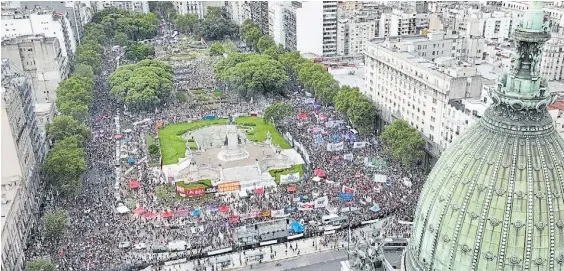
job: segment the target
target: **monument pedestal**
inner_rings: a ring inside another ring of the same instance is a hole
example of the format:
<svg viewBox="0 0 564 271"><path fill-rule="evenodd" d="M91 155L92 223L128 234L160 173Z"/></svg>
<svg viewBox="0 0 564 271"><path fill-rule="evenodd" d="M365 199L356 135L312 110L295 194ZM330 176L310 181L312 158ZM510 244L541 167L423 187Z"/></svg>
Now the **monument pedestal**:
<svg viewBox="0 0 564 271"><path fill-rule="evenodd" d="M227 127L226 138L227 136L227 146L223 148L218 155L218 159L225 161L232 161L249 158L249 153L244 148L240 147L238 137L238 131L236 125L231 125Z"/></svg>

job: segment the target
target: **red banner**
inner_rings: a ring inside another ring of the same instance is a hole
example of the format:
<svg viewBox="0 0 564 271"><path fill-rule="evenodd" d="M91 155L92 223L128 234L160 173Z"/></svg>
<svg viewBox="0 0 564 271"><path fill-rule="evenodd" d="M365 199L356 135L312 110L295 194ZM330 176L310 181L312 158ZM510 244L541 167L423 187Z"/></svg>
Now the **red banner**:
<svg viewBox="0 0 564 271"><path fill-rule="evenodd" d="M239 216L231 216L229 220L229 223L234 224L239 222Z"/></svg>
<svg viewBox="0 0 564 271"><path fill-rule="evenodd" d="M230 209L229 206L225 205L221 206L220 205L219 211L223 213L225 213L229 212Z"/></svg>
<svg viewBox="0 0 564 271"><path fill-rule="evenodd" d="M205 187L200 187L196 188L187 188L185 189L186 193L186 197L197 197L205 195Z"/></svg>

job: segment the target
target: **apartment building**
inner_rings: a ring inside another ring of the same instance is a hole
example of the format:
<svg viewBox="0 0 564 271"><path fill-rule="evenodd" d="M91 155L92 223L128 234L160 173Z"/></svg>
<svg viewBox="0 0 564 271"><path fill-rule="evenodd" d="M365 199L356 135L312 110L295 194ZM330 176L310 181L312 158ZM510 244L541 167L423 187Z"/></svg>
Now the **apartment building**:
<svg viewBox="0 0 564 271"><path fill-rule="evenodd" d="M224 6L225 3L222 1L172 1L173 4L178 14L181 15L193 14L198 15L199 19L203 19L207 12L208 7L219 7Z"/></svg>
<svg viewBox="0 0 564 271"><path fill-rule="evenodd" d="M249 1L249 6L251 13L251 19L255 25L260 28L263 34L268 34L269 32L269 5L268 1Z"/></svg>
<svg viewBox="0 0 564 271"><path fill-rule="evenodd" d="M544 44L543 51L543 55L541 63L541 76L547 80L551 81L558 80L564 80L564 17L559 24L558 28L558 32L552 34L551 39Z"/></svg>
<svg viewBox="0 0 564 271"><path fill-rule="evenodd" d="M412 35L421 34L424 29L428 29L429 25L429 13L421 13L399 10L401 9L394 9L391 13L387 13L383 14L380 18L379 27L379 37L394 36Z"/></svg>
<svg viewBox="0 0 564 271"><path fill-rule="evenodd" d="M53 37L57 38L61 47L62 54L66 59L71 59L76 51L77 43L72 26L64 13L60 13L52 10L47 10L40 8L30 10L22 9L3 10L1 23L2 39L9 39L21 36L38 35L42 35L46 37Z"/></svg>
<svg viewBox="0 0 564 271"><path fill-rule="evenodd" d="M251 19L251 12L250 8L249 1L228 1L226 6L228 17L232 20L238 25L240 25L247 19Z"/></svg>
<svg viewBox="0 0 564 271"><path fill-rule="evenodd" d="M337 38L337 55L342 56L357 56L363 54L365 43L377 36L377 19L367 20L359 20L357 16L356 20L355 18L338 19Z"/></svg>
<svg viewBox="0 0 564 271"><path fill-rule="evenodd" d="M51 10L59 14L63 14L70 24L70 29L72 29L77 44L79 44L84 31L84 26L91 21L93 14L93 9L90 1L20 1L17 7L28 10L31 9L36 9Z"/></svg>
<svg viewBox="0 0 564 271"><path fill-rule="evenodd" d="M296 16L296 49L302 53L312 53L319 56L337 56L337 1L292 1Z"/></svg>
<svg viewBox="0 0 564 271"><path fill-rule="evenodd" d="M557 101L552 105L547 108L549 113L552 117L555 129L556 129L563 138L564 136L564 101Z"/></svg>
<svg viewBox="0 0 564 271"><path fill-rule="evenodd" d="M66 79L69 74L69 63L66 57L63 56L61 47L58 39L53 37L46 37L43 35L35 35L33 36L20 36L15 38L3 40L1 48L2 56L8 58L14 66L29 74L35 89L34 93L32 93L34 102L40 103L56 101L56 91L59 82Z"/></svg>
<svg viewBox="0 0 564 271"><path fill-rule="evenodd" d="M26 246L26 240L32 230L38 222L39 202L39 194L42 188L39 178L39 166L44 161L46 154L46 148L45 139L41 137L37 124L33 100L33 87L31 79L24 71L20 70L8 60L2 60L2 77L1 93L2 97L1 110L2 139L1 206L0 226L2 230L1 236L2 240L1 247L2 258L0 269L5 270L22 270L24 263L24 250Z"/></svg>
<svg viewBox="0 0 564 271"><path fill-rule="evenodd" d="M108 8L112 8L125 9L134 12L143 13L145 14L150 12L149 5L149 1L95 1L93 5L96 12L97 11L102 10Z"/></svg>
<svg viewBox="0 0 564 271"><path fill-rule="evenodd" d="M386 123L390 123L397 119L404 119L413 127L420 131L426 141L425 150L434 158L439 157L447 144L445 138L447 128L444 123L448 105L451 100L480 97L484 83L494 83L483 78L475 67L468 63L461 62L451 57L440 57L432 61L423 57L412 51L414 45L408 41L385 39L376 39L366 45L365 56L365 65L366 65L364 94L376 103L381 112L381 118Z"/></svg>

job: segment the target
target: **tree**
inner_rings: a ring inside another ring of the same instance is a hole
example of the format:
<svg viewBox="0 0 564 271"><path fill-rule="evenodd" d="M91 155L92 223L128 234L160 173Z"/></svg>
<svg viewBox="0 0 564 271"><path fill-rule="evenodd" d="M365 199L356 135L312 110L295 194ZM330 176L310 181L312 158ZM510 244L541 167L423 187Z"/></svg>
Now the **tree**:
<svg viewBox="0 0 564 271"><path fill-rule="evenodd" d="M117 32L114 37L114 43L120 46L127 46L129 43L128 37L126 33L122 32Z"/></svg>
<svg viewBox="0 0 564 271"><path fill-rule="evenodd" d="M94 51L100 54L102 54L104 50L103 46L99 43L96 41L92 39L84 39L80 46L77 47L77 54L81 54L86 51Z"/></svg>
<svg viewBox="0 0 564 271"><path fill-rule="evenodd" d="M339 112L346 114L351 106L359 100L363 98L363 95L359 91L358 87L351 88L349 85L343 85L337 94L334 99L335 109Z"/></svg>
<svg viewBox="0 0 564 271"><path fill-rule="evenodd" d="M88 105L84 104L79 101L68 101L64 103L59 107L60 112L64 115L73 117L73 118L79 122L84 123L88 116Z"/></svg>
<svg viewBox="0 0 564 271"><path fill-rule="evenodd" d="M373 103L371 103L367 98L363 97L360 99L355 101L351 107L347 110L347 116L353 124L360 134L366 135L374 133L374 126L376 115L376 109Z"/></svg>
<svg viewBox="0 0 564 271"><path fill-rule="evenodd" d="M153 143L148 146L148 148L149 154L154 155L158 154L158 146L154 143Z"/></svg>
<svg viewBox="0 0 564 271"><path fill-rule="evenodd" d="M380 139L384 145L385 152L395 160L400 162L405 167L409 167L413 166L415 162L424 156L424 140L419 132L415 129L410 127L406 121L402 120L395 120L392 124L385 127L384 130L380 136Z"/></svg>
<svg viewBox="0 0 564 271"><path fill-rule="evenodd" d="M232 21L223 17L217 17L213 16L211 17L207 16L205 20L198 25L194 31L194 33L198 36L204 37L205 40L222 40L229 37L234 37L237 32L237 25Z"/></svg>
<svg viewBox="0 0 564 271"><path fill-rule="evenodd" d="M71 116L60 115L55 118L52 123L47 124L47 134L53 141L57 142L69 137L74 136L79 140L78 144L82 146L91 136L91 132L89 128L84 124L80 123Z"/></svg>
<svg viewBox="0 0 564 271"><path fill-rule="evenodd" d="M56 192L65 197L70 197L74 195L82 185L82 177L86 169L86 154L83 149L79 147L80 137L79 135L75 136L71 136L56 142L54 146L49 153L45 162L43 163L42 168L51 184L52 184Z"/></svg>
<svg viewBox="0 0 564 271"><path fill-rule="evenodd" d="M92 80L94 79L94 73L92 68L90 65L82 64L76 64L74 67L74 71L73 76L88 78Z"/></svg>
<svg viewBox="0 0 564 271"><path fill-rule="evenodd" d="M273 39L270 35L264 35L258 40L257 44L257 48L260 53L263 53L268 49L272 47L275 47L276 45Z"/></svg>
<svg viewBox="0 0 564 271"><path fill-rule="evenodd" d="M173 21L174 25L180 32L185 33L193 33L196 26L199 22L199 20L198 15L194 14L189 14L185 15L177 15Z"/></svg>
<svg viewBox="0 0 564 271"><path fill-rule="evenodd" d="M99 74L101 70L101 64L102 62L101 55L97 52L93 50L87 50L77 53L76 58L76 62L77 64L81 64L90 65L92 68L95 74Z"/></svg>
<svg viewBox="0 0 564 271"><path fill-rule="evenodd" d="M102 25L97 23L91 22L86 25L84 29L84 34L82 38L82 41L87 40L92 40L96 43L99 44L103 44L103 43L106 39L104 29ZM84 42L80 43L83 44Z"/></svg>
<svg viewBox="0 0 564 271"><path fill-rule="evenodd" d="M264 35L263 34L259 28L253 23L251 19L247 19L241 24L240 31L242 40L246 43L247 47L248 47L252 49L256 49L260 38Z"/></svg>
<svg viewBox="0 0 564 271"><path fill-rule="evenodd" d="M130 60L138 61L143 59L150 58L154 57L155 53L155 48L153 47L155 46L138 43L134 43L136 44L132 44L126 48L125 53L125 57Z"/></svg>
<svg viewBox="0 0 564 271"><path fill-rule="evenodd" d="M205 14L205 19L226 18L227 18L227 12L225 8L226 7L219 7L209 6L207 9L206 16Z"/></svg>
<svg viewBox="0 0 564 271"><path fill-rule="evenodd" d="M216 64L214 68L214 71L217 77L220 77L220 75L230 68L235 66L240 63L242 63L246 61L252 56L257 55L255 54L250 54L236 53L228 56L228 57L223 59Z"/></svg>
<svg viewBox="0 0 564 271"><path fill-rule="evenodd" d="M213 43L210 49L210 55L223 55L224 51L225 52L224 48L222 44L218 42L214 42L216 43Z"/></svg>
<svg viewBox="0 0 564 271"><path fill-rule="evenodd" d="M249 98L254 96L259 93L266 95L267 93L278 94L283 94L283 88L288 81L288 78L279 62L267 56L258 55L254 55L249 58L249 60L238 64L228 69L220 74L220 78L236 89L242 97Z"/></svg>
<svg viewBox="0 0 564 271"><path fill-rule="evenodd" d="M267 49L262 53L265 55L267 55L271 57L276 60L278 60L279 56L284 53L284 49L282 45L280 44L277 46L272 46Z"/></svg>
<svg viewBox="0 0 564 271"><path fill-rule="evenodd" d="M56 267L50 260L46 259L36 259L26 262L26 264L25 271L56 271Z"/></svg>
<svg viewBox="0 0 564 271"><path fill-rule="evenodd" d="M286 53L280 55L278 59L280 62L284 67L290 77L295 79L302 64L303 64L308 61L302 57L298 51L295 51Z"/></svg>
<svg viewBox="0 0 564 271"><path fill-rule="evenodd" d="M281 120L288 116L291 116L294 112L294 108L290 105L284 102L280 102L278 103L277 103L267 107L264 112L263 118L265 122L270 122L277 123Z"/></svg>
<svg viewBox="0 0 564 271"><path fill-rule="evenodd" d="M151 110L162 103L169 98L173 87L173 81L172 68L163 62L151 60L144 60L134 65L127 65L119 67L115 72L110 75L109 82L111 89L110 93L119 101L126 104L130 108L134 110Z"/></svg>
<svg viewBox="0 0 564 271"><path fill-rule="evenodd" d="M59 107L64 103L71 101L79 101L84 104L90 104L92 98L93 80L90 78L83 77L75 75L66 80L60 82L57 89L57 93L58 97L56 102Z"/></svg>
<svg viewBox="0 0 564 271"><path fill-rule="evenodd" d="M65 210L61 209L56 209L48 212L44 215L42 220L45 230L45 232L48 238L57 239L63 235L68 226L69 221L68 214Z"/></svg>

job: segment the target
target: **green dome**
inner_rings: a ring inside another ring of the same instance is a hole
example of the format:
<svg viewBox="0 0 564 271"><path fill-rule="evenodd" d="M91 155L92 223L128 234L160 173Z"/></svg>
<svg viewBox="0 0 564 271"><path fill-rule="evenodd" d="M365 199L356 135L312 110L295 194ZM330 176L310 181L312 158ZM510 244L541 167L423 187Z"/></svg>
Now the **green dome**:
<svg viewBox="0 0 564 271"><path fill-rule="evenodd" d="M411 238L404 262L407 271L439 270L564 270L564 161L564 140L554 129L552 120L545 107L555 102L555 96L549 92L545 81L539 77L542 44L550 37L547 27L539 29L543 19L541 5L534 3L525 16L529 22L528 26L521 24L516 30L517 53L510 74L506 74L498 81L497 88L489 90L494 105L487 109L483 117L443 153L428 178L420 195Z"/></svg>
<svg viewBox="0 0 564 271"><path fill-rule="evenodd" d="M564 270L564 199L562 195L564 187L564 140L554 129L551 118L546 110L525 112L516 111L505 105L496 105L489 108L482 119L473 126L443 153L429 176L420 196L415 218L412 236L405 261L406 270L523 270L531 268L537 270Z"/></svg>

